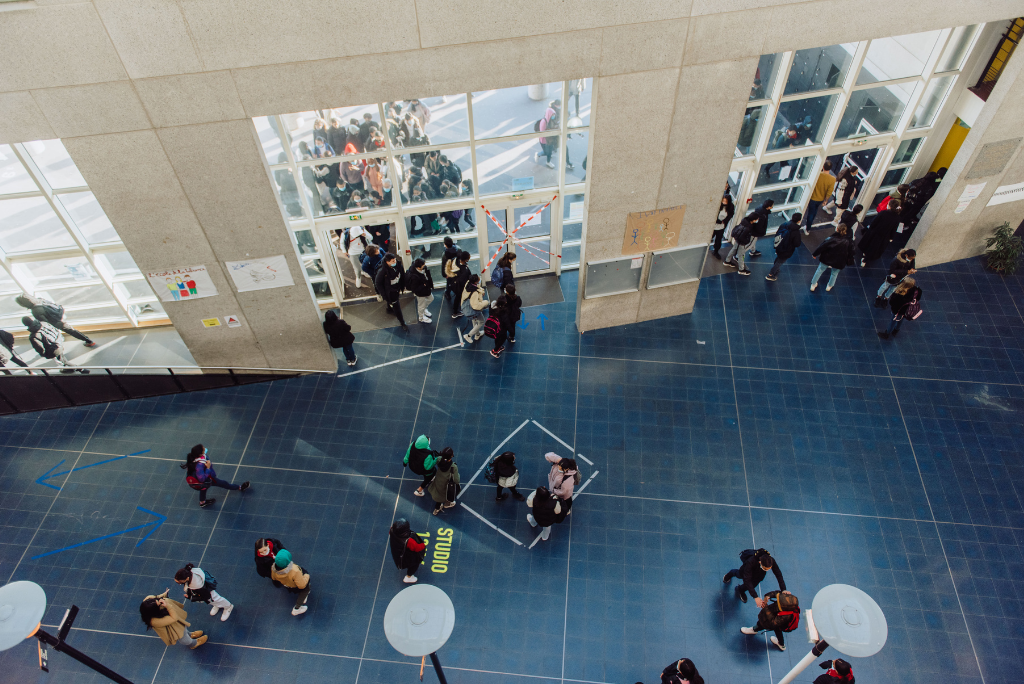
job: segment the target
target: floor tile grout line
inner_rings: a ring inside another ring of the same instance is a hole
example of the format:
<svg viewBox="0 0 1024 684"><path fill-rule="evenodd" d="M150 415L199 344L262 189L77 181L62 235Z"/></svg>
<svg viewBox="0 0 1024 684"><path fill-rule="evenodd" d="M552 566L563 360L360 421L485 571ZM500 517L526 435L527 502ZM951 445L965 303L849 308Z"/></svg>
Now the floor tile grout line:
<svg viewBox="0 0 1024 684"><path fill-rule="evenodd" d="M235 468L232 477L232 481L237 478L243 460L254 433L259 424L259 420L271 390L272 384L267 382L267 388L260 407L253 421L252 428L240 455L239 461ZM224 506L230 493L230 489L225 493L217 512L217 516L210 530L209 536L199 560L196 566L201 567L203 561L222 514L224 510Z"/></svg>
<svg viewBox="0 0 1024 684"><path fill-rule="evenodd" d="M32 545L42 527L68 482L78 463L89 444L110 406L109 401L104 407L103 411L97 419L90 435L86 440L75 461L54 497L51 503L25 548L19 560L15 565L8 579L8 583L10 583ZM65 450L72 454L72 450Z"/></svg>
<svg viewBox="0 0 1024 684"><path fill-rule="evenodd" d="M155 684L160 668L165 657L169 646L165 645L160 659L152 677L151 684Z"/></svg>
<svg viewBox="0 0 1024 684"><path fill-rule="evenodd" d="M561 682L565 683L565 667L567 643L568 621L568 611L571 567L570 562L571 557L572 521L571 516L568 532L565 601L565 607L563 629L562 663L561 670ZM576 456L576 448L578 441L579 394L582 352L582 332L577 335L577 377L575 397L573 446L571 452ZM543 431L554 436L546 428L542 428ZM541 426L535 421L536 425Z"/></svg>

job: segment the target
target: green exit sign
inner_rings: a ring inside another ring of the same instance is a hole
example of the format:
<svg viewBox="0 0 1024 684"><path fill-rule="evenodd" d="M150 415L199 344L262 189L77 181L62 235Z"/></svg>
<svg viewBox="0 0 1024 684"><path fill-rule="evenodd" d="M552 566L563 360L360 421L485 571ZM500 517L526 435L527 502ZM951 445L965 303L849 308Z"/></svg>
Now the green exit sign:
<svg viewBox="0 0 1024 684"><path fill-rule="evenodd" d="M357 221L362 219L361 215L350 215L349 217L350 221Z"/></svg>

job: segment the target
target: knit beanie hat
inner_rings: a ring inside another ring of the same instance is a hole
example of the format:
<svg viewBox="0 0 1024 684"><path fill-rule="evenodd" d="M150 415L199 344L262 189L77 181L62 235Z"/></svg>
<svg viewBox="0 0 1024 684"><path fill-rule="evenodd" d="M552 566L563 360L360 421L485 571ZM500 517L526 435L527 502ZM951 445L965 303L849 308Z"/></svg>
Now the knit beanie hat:
<svg viewBox="0 0 1024 684"><path fill-rule="evenodd" d="M276 554L275 559L275 565L278 569L282 569L288 566L292 559L291 553L286 550L281 550Z"/></svg>

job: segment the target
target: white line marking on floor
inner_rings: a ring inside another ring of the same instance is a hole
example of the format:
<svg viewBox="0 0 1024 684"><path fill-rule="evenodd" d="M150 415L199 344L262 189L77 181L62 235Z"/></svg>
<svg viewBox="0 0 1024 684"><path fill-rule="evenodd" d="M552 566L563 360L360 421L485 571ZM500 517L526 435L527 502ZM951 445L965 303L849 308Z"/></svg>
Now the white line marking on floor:
<svg viewBox="0 0 1024 684"><path fill-rule="evenodd" d="M523 547L523 543L510 535L482 516L463 502L460 504L467 510L490 527L506 537L518 545Z"/></svg>
<svg viewBox="0 0 1024 684"><path fill-rule="evenodd" d="M567 448L570 452L574 452L573 447L569 445L535 420L531 421L539 428Z"/></svg>
<svg viewBox="0 0 1024 684"><path fill-rule="evenodd" d="M457 499L470 488L469 487L475 480L486 466L506 443L521 430L524 426L530 422L530 419L527 419L521 424L498 445L487 460L483 463L470 480L464 485L462 491L457 495Z"/></svg>
<svg viewBox="0 0 1024 684"><path fill-rule="evenodd" d="M577 456L589 465L593 466L595 464L587 458L581 454L576 454Z"/></svg>
<svg viewBox="0 0 1024 684"><path fill-rule="evenodd" d="M386 366L406 361L444 351L451 349L459 345L456 344L410 356L358 370L346 373L338 374L337 377L340 378L362 373Z"/></svg>
<svg viewBox="0 0 1024 684"><path fill-rule="evenodd" d="M593 480L599 473L601 471L595 471L588 479L578 490L574 491L573 496L574 500Z"/></svg>

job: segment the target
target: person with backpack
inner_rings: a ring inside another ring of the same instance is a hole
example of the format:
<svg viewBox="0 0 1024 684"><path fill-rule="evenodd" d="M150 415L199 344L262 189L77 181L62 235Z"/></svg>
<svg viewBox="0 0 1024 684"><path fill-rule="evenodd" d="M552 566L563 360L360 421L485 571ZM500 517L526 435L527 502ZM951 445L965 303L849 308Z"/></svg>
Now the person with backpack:
<svg viewBox="0 0 1024 684"><path fill-rule="evenodd" d="M812 278L810 289L813 292L817 290L819 279L826 269L831 268L831 273L826 287L826 291L832 290L840 272L851 262L853 256L854 248L852 241L848 238L848 230L846 224L840 224L837 228L835 234L826 239L811 255L816 259L821 260Z"/></svg>
<svg viewBox="0 0 1024 684"><path fill-rule="evenodd" d="M340 238L342 242L342 253L349 259L355 274L355 288L362 288L362 256L370 244L369 234L360 226L351 226L343 231L339 231L341 234Z"/></svg>
<svg viewBox="0 0 1024 684"><path fill-rule="evenodd" d="M62 367L60 372L68 374L78 371L84 374L89 374L90 370L72 368L64 354L63 337L58 329L50 324L28 316L24 316L21 321L29 331L29 341L34 350L44 359L54 360Z"/></svg>
<svg viewBox="0 0 1024 684"><path fill-rule="evenodd" d="M575 459L571 458L563 458L552 452L545 453L545 459L552 464L548 476L548 488L551 494L562 500L568 500L572 498L575 485L582 480Z"/></svg>
<svg viewBox="0 0 1024 684"><path fill-rule="evenodd" d="M280 587L283 585L278 581L273 579L272 575L275 556L279 551L285 550L285 548L279 540L268 537L258 539L255 543L255 562L257 574L262 577L271 579L275 587Z"/></svg>
<svg viewBox="0 0 1024 684"><path fill-rule="evenodd" d="M397 317L403 331L408 331L401 308L400 295L404 288L404 270L396 255L392 253L385 254L383 263L378 267L374 281L378 295L382 297L388 313Z"/></svg>
<svg viewBox="0 0 1024 684"><path fill-rule="evenodd" d="M802 234L800 228L802 217L801 212L796 212L791 216L790 220L782 224L778 229L774 237L774 245L776 257L772 267L764 279L775 282L782 265L793 256L797 249L802 243Z"/></svg>
<svg viewBox="0 0 1024 684"><path fill-rule="evenodd" d="M469 278L462 296L462 314L470 325L468 331L463 333L463 339L468 343L474 343L484 336L484 329L485 319L483 313L489 309L486 289L481 283L479 274L472 274Z"/></svg>
<svg viewBox="0 0 1024 684"><path fill-rule="evenodd" d="M890 297L898 285L904 278L917 272L915 267L916 261L916 251L912 249L901 249L889 264L888 272L883 284L879 287L874 305L878 308L884 308Z"/></svg>
<svg viewBox="0 0 1024 684"><path fill-rule="evenodd" d="M183 604L168 598L169 589L161 594L147 596L139 607L141 618L147 629L153 629L166 646L181 645L194 650L208 641L208 637L201 630L189 631L190 624L187 620L187 614Z"/></svg>
<svg viewBox="0 0 1024 684"><path fill-rule="evenodd" d="M416 583L418 579L415 574L426 554L427 545L424 539L412 531L407 520L399 517L391 526L389 530L389 545L393 559L398 569L406 571L406 575L403 579L403 583L412 584Z"/></svg>
<svg viewBox="0 0 1024 684"><path fill-rule="evenodd" d="M548 488L540 486L527 497L526 502L528 507L532 508L532 513L527 514L527 520L532 527L541 527L541 540L545 541L549 540L551 527L555 524L563 522L571 512L572 504L572 499L563 500L552 494Z"/></svg>
<svg viewBox="0 0 1024 684"><path fill-rule="evenodd" d="M27 294L16 296L15 301L22 307L29 309L35 319L43 323L47 323L55 328L84 342L86 347L95 347L96 343L86 335L74 329L64 321L65 311L63 307L49 300L39 297L34 297Z"/></svg>
<svg viewBox="0 0 1024 684"><path fill-rule="evenodd" d="M295 603L291 613L294 617L307 611L308 606L306 605L311 588L309 573L302 567L293 562L290 551L282 549L275 554L273 566L271 570L271 579L279 582L291 592L297 594Z"/></svg>
<svg viewBox="0 0 1024 684"><path fill-rule="evenodd" d="M448 265L451 261L456 260L460 251L450 236L446 236L443 241L445 248L441 258L441 272L446 280L446 287L443 294L443 298L447 301L451 301L451 298L454 285L454 276L448 276Z"/></svg>
<svg viewBox="0 0 1024 684"><path fill-rule="evenodd" d="M496 501L502 501L508 498L509 494L503 493L506 487L517 501L525 501L526 497L517 491L516 486L519 480L519 472L515 465L515 453L507 450L495 458L492 462L494 475L497 488Z"/></svg>
<svg viewBox="0 0 1024 684"><path fill-rule="evenodd" d="M661 684L704 684L704 680L691 660L687 658L683 658L671 664L661 673Z"/></svg>
<svg viewBox="0 0 1024 684"><path fill-rule="evenodd" d="M521 310L523 305L522 299L516 293L516 289L514 284L508 284L503 287L505 300L505 321L508 325L506 332L507 336L507 341L511 344L515 344L515 331L516 325L522 316Z"/></svg>
<svg viewBox="0 0 1024 684"><path fill-rule="evenodd" d="M847 225L850 239L856 244L857 239L858 227L862 228L863 224L861 223L860 216L864 209L863 205L857 204L851 209L844 209L836 222L836 226L841 223Z"/></svg>
<svg viewBox="0 0 1024 684"><path fill-rule="evenodd" d="M378 301L382 301L382 295L376 290L375 275L384 258L381 248L375 244L371 244L360 257L360 261L363 274L368 276L374 288Z"/></svg>
<svg viewBox="0 0 1024 684"><path fill-rule="evenodd" d="M23 360L18 355L15 349L15 339L12 333L5 330L0 329L0 368L7 368L11 362L26 369L29 365ZM10 374L8 370L4 372Z"/></svg>
<svg viewBox="0 0 1024 684"><path fill-rule="evenodd" d="M778 647L780 651L785 651L785 644L784 633L793 631L799 626L800 609L797 597L790 593L777 590L765 594L765 604L759 614L757 623L752 627L742 627L740 631L744 634L753 635L765 630L770 629L776 633L769 640Z"/></svg>
<svg viewBox="0 0 1024 684"><path fill-rule="evenodd" d="M440 458L438 454L430 448L429 438L425 435L420 435L408 448L403 461L403 465L409 468L412 473L423 477L421 484L413 493L417 496L424 496L424 491L436 473L436 465Z"/></svg>
<svg viewBox="0 0 1024 684"><path fill-rule="evenodd" d="M728 585L733 577L740 578L743 583L735 589L736 597L746 604L747 600L746 595L748 592L759 608L765 607L764 601L759 598L756 587L763 581L769 571L773 572L781 590L786 591L786 584L782 573L777 563L766 549L747 549L738 554L741 561L741 567L730 571L723 577L723 582Z"/></svg>
<svg viewBox="0 0 1024 684"><path fill-rule="evenodd" d="M753 235L755 224L761 220L759 215L752 212L733 228L730 239L733 246L723 263L726 266L738 269L738 274L747 276L751 275L751 271L746 268L744 260L746 253L754 239Z"/></svg>
<svg viewBox="0 0 1024 684"><path fill-rule="evenodd" d="M717 259L721 260L720 249L723 238L735 213L735 206L731 196L727 190L722 199L716 219L712 237L712 256Z"/></svg>
<svg viewBox="0 0 1024 684"><path fill-rule="evenodd" d="M353 346L355 339L351 331L351 326L345 321L339 317L336 311L329 309L325 314L323 329L328 338L330 346L335 349L342 348L348 366L356 366L357 358Z"/></svg>
<svg viewBox="0 0 1024 684"><path fill-rule="evenodd" d="M446 273L446 277L451 279L451 287L453 312L451 316L453 320L463 316L462 303L464 290L472 274L469 271L468 263L470 256L469 252L462 250L459 253L457 258L448 262Z"/></svg>
<svg viewBox="0 0 1024 684"><path fill-rule="evenodd" d="M454 454L451 447L446 447L440 452L436 467L436 471L427 488L435 504L432 514L436 516L444 509L453 508L456 504L456 498L461 488L458 468L454 461Z"/></svg>
<svg viewBox="0 0 1024 684"><path fill-rule="evenodd" d="M250 488L250 482L246 481L239 485L233 484L218 478L210 460L207 455L207 449L201 444L197 444L188 453L186 463L182 466L186 471L186 481L191 488L199 491L199 507L205 508L213 505L217 499L206 499L206 492L209 487L215 486L230 490L245 491Z"/></svg>
<svg viewBox="0 0 1024 684"><path fill-rule="evenodd" d="M433 291L433 281L431 272L426 267L425 262L421 257L413 261L413 268L406 274L406 287L415 295L418 321L425 324L433 323L428 307L434 300Z"/></svg>
<svg viewBox="0 0 1024 684"><path fill-rule="evenodd" d="M915 279L909 276L903 278L890 297L888 301L893 316L889 323L887 330L876 332L881 339L888 339L897 335L904 319L909 318L913 319L920 315L920 307L919 303L923 295L921 288L917 287Z"/></svg>
<svg viewBox="0 0 1024 684"><path fill-rule="evenodd" d="M752 241L749 248L749 257L753 258L761 256L761 252L756 250L757 240L766 236L771 211L775 201L770 199L763 202L759 208L755 209L753 213L757 215L758 220L751 223Z"/></svg>
<svg viewBox="0 0 1024 684"><path fill-rule="evenodd" d="M491 274L491 284L495 286L500 292L505 284L514 284L514 276L512 270L512 265L516 258L516 253L507 252L500 257Z"/></svg>
<svg viewBox="0 0 1024 684"><path fill-rule="evenodd" d="M218 584L216 578L202 569L189 563L175 573L174 579L179 585L183 585L185 598L195 602L211 604L210 616L215 616L222 608L221 622L226 621L233 610L234 605L216 591Z"/></svg>
<svg viewBox="0 0 1024 684"><path fill-rule="evenodd" d="M485 321L483 331L485 336L494 340L494 345L492 349L489 353L495 358L499 358L504 349L504 342L507 337L504 320L504 310L506 303L502 296L492 302L488 315Z"/></svg>
<svg viewBox="0 0 1024 684"><path fill-rule="evenodd" d="M559 113L561 105L560 99L556 99L550 102L543 117L534 123L534 131L539 132L553 129L557 129L560 124L560 117ZM534 154L535 163L540 163L539 159L542 154L546 157L545 165L553 170L555 166L551 159L557 148L557 137L552 138L548 137L542 137L538 139L542 151Z"/></svg>
<svg viewBox="0 0 1024 684"><path fill-rule="evenodd" d="M815 679L813 684L855 684L855 679L852 672L852 666L846 661L842 659L835 659L819 663L819 667L827 671L824 674L820 675Z"/></svg>
<svg viewBox="0 0 1024 684"><path fill-rule="evenodd" d="M865 231L859 242L858 246L862 253L860 264L862 268L881 257L884 252L894 238L901 220L901 204L896 200L890 200L887 209L876 214L870 225Z"/></svg>

